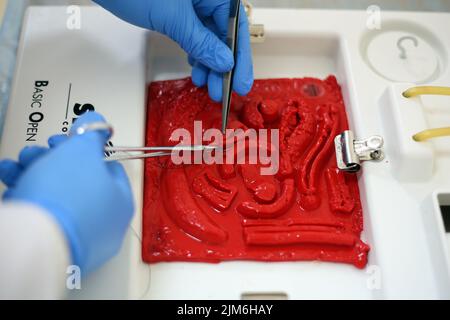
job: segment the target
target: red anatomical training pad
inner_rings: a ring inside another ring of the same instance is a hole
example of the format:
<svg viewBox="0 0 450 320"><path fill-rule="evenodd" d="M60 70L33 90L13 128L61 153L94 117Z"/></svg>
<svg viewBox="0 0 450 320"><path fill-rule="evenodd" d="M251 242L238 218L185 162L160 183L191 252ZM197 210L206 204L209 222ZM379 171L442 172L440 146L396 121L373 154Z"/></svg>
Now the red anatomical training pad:
<svg viewBox="0 0 450 320"><path fill-rule="evenodd" d="M173 165L163 158L146 160L145 172L143 238L142 254L145 262L179 261L216 262L232 260L285 261L315 260L350 263L362 269L366 264L369 247L359 239L363 224L361 204L356 176L337 171L333 140L335 136L348 128L344 103L335 77L331 76L323 81L314 78L257 80L251 93L246 97L233 96L229 125L233 128L280 128L280 170L276 176L260 176L260 165ZM181 127L193 132L194 120L201 120L204 128L221 128L221 105L210 101L206 88L196 88L188 78L183 80L153 82L149 88L147 146L174 145L170 138L172 131Z"/></svg>

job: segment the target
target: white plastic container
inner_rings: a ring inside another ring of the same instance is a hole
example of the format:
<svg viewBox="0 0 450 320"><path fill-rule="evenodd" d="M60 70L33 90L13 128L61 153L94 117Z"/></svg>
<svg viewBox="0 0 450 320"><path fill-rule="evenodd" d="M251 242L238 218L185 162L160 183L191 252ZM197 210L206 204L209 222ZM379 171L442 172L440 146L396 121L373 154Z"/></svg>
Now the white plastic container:
<svg viewBox="0 0 450 320"><path fill-rule="evenodd" d="M413 131L450 125L450 100L440 97L425 97L420 100L407 100L398 95L409 85L395 83L392 79L410 73L412 82L426 80L427 84L450 85L448 63L450 14L382 12L381 29L368 29L368 13L356 11L332 11L255 9L253 22L265 24L266 38L264 43L253 45L256 78L297 77L311 76L322 78L330 74L336 75L342 88L351 128L360 139L376 134L384 136L386 157L382 163L364 163L359 182L365 222L362 239L371 246L368 268L361 270L349 265L318 262L285 262L281 263L231 262L216 264L190 263L163 263L148 265L141 262L140 251L143 167L139 161L126 164L134 190L138 209L120 255L83 282L82 290L70 293L71 298L133 298L194 299L201 298L232 299L261 294L294 299L335 298L371 299L376 298L450 298L449 247L439 206L450 204L450 138L444 138L419 146L408 138ZM66 109L68 87L72 83L73 92L69 105L76 101L94 104L116 128L115 144L140 145L144 144L145 116L145 86L148 81L180 78L189 75L189 67L184 53L167 38L129 26L98 8L82 8L82 29L70 30L66 28L67 14L65 8L31 8L24 27L14 90L0 151L1 156L15 156L26 143L17 140L25 129L30 86L38 78L50 79L56 85L48 91L46 103L47 120L41 127L40 143L45 143L46 136L59 131ZM402 52L398 51L396 37L415 37L420 47L404 45L410 63L395 62ZM388 74L380 67L378 55L389 64ZM378 48L380 40L386 41L385 48L374 56L373 48ZM423 69L412 68L424 58Z"/></svg>

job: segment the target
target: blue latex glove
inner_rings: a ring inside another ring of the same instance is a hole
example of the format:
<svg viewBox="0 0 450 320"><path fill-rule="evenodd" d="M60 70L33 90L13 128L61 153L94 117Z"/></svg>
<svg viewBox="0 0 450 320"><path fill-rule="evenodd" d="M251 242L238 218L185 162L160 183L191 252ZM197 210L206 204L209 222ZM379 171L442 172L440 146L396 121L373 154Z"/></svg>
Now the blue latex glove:
<svg viewBox="0 0 450 320"><path fill-rule="evenodd" d="M31 203L46 209L57 221L66 235L72 256L72 262L80 267L84 274L88 273L101 265L117 253L120 248L134 211L133 206L132 194L127 176L122 166L118 162L104 162L104 146L109 138L107 132L89 132L83 135L69 137L63 136L54 136L49 139L50 148L38 147L27 147L21 151L18 162L7 160L0 161L0 178L8 187L3 200ZM86 113L75 122L74 128L86 123L104 121L98 113Z"/></svg>
<svg viewBox="0 0 450 320"><path fill-rule="evenodd" d="M207 84L210 97L217 102L222 101L222 73L230 71L234 65L234 59L231 51L224 42L226 38L230 8L230 0L93 0L122 19L135 25L165 34L179 44L189 55L189 63L193 66L192 77L194 84L201 87ZM248 21L243 7L240 22L240 32L238 37L237 58L233 86L234 91L240 95L245 95L251 90L253 83L253 68Z"/></svg>

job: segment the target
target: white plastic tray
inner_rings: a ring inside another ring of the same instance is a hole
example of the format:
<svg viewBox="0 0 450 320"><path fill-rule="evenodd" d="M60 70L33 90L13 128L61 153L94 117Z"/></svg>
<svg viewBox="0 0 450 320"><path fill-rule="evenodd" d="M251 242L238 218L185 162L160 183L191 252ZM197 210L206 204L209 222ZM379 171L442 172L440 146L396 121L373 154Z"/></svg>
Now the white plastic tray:
<svg viewBox="0 0 450 320"><path fill-rule="evenodd" d="M366 163L359 179L364 210L365 228L362 237L372 248L367 269L358 270L351 266L319 262L275 263L229 262L218 265L180 263L165 263L151 266L151 284L146 298L240 298L244 294L272 293L276 296L285 294L290 298L355 298L359 299L382 298L450 298L448 247L436 193L447 195L449 191L450 153L450 138L417 146L419 153L406 149L399 151L401 144L409 144L413 133L424 130L420 125L427 124L429 128L450 125L450 100L440 97L406 100L400 93L414 84L399 84L382 77L373 70L366 49L374 38L388 32L401 36L414 36L427 43L433 50L432 63L426 65L438 66L431 73L433 78L427 84L450 85L450 76L447 66L447 53L450 48L450 41L445 32L450 26L450 14L382 12L381 30L371 30L367 28L368 13L364 12L260 9L254 12L254 22L264 24L266 29L265 43L253 45L256 78L292 77L336 75L341 85L346 103L351 128L361 139L377 133L385 137L387 157L382 163ZM171 79L187 75L189 71L184 55L168 41L156 36L158 40L150 40L150 56L149 81ZM390 63L400 55L396 43L386 43L385 50L377 53ZM420 47L416 51L405 42L407 53L415 59L429 59L421 54ZM394 73L405 74L400 58L398 63L389 65ZM410 171L402 178L398 178L397 169L410 166ZM403 118L395 119L392 114L399 108ZM413 67L411 78L420 80L420 76ZM412 133L398 128L415 128ZM418 70L426 75L429 70Z"/></svg>
<svg viewBox="0 0 450 320"><path fill-rule="evenodd" d="M382 30L368 30L367 23L368 13L356 11L333 11L256 9L253 22L265 24L266 42L253 45L256 77L263 78L312 76L321 78L334 73L342 86L351 128L361 139L378 133L386 140L386 159L380 163L365 163L359 178L365 220L363 240L372 247L367 268L361 271L350 265L315 262L265 263L251 262L229 262L218 264L184 263L165 263L146 265L140 260L141 211L138 210L120 255L84 281L82 291L70 293L72 298L132 298L195 299L199 298L238 299L247 294L271 294L295 299L334 298L370 299L375 298L450 298L449 251L439 205L450 204L450 139L445 138L419 146L410 143L410 133L424 125L430 128L450 125L450 100L440 97L407 100L401 97L402 90L412 84L396 84L373 70L368 53L372 39L389 32L416 37L429 44L433 51L432 62L424 65L435 65L429 84L450 85L450 74L447 63L450 40L446 31L450 29L450 14L382 12ZM146 81L173 79L189 75L189 67L181 50L168 39L153 33L146 33L130 27L97 8L83 8L83 27L76 36L61 25L67 14L62 8L32 8L29 14L22 43L21 66L17 71L14 95L10 108L20 108L22 89L40 71L50 72L63 84L83 79L82 70L90 69L90 75L98 73L98 77L86 77L81 96L99 101L102 107L98 108L118 128L115 144L144 143L145 97L143 87L145 83L144 66L148 66ZM14 155L22 145L13 142L13 122L22 112L9 113L1 155ZM142 166L137 162L126 165L135 192L138 209L142 204ZM396 44L386 40L386 49L378 53L387 61L395 61ZM119 63L125 51L129 52L138 51L128 57L129 69ZM59 129L57 118L47 123L48 134ZM407 46L407 52L415 59L429 59L413 49ZM393 63L390 71L404 73L405 64ZM78 43L83 44L84 54L80 56L71 52ZM72 59L64 71L57 71L68 56ZM146 44L147 58L141 55L144 37L148 37ZM46 52L43 43L52 43L53 52ZM37 27L43 18L47 23L45 29ZM32 56L38 54L44 56L39 60L32 61ZM128 41L120 46L112 45L121 41ZM413 68L411 72L430 72ZM54 100L55 108L64 108ZM54 54L51 60L44 54Z"/></svg>

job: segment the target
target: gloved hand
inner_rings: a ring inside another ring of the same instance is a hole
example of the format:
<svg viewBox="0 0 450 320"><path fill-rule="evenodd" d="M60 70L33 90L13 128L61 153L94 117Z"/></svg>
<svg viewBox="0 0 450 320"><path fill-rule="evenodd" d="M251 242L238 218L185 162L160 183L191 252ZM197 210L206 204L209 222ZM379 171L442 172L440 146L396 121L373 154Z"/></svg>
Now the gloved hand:
<svg viewBox="0 0 450 320"><path fill-rule="evenodd" d="M240 23L240 30L237 47L237 61L235 61L231 51L224 42L227 35L228 21L230 9L230 0L93 0L120 18L135 25L165 34L179 44L189 55L189 63L193 66L192 77L194 84L198 86L208 85L209 94L212 99L218 102L222 100L222 73L230 71L235 63L236 67L233 82L233 90L240 95L245 95L251 90L253 83L253 68L248 21L243 7L241 8Z"/></svg>
<svg viewBox="0 0 450 320"><path fill-rule="evenodd" d="M0 161L0 179L9 187L3 196L5 201L16 201L34 204L43 208L51 214L60 225L66 236L72 255L72 262L80 267L84 275L98 267L118 252L133 214L133 205L132 194L127 176L122 166L118 162L104 162L104 146L109 138L107 132L88 132L83 135L50 137L49 142L50 148L38 147L27 147L21 151L18 162L7 160ZM98 113L86 113L75 122L74 128L87 123L105 121Z"/></svg>

